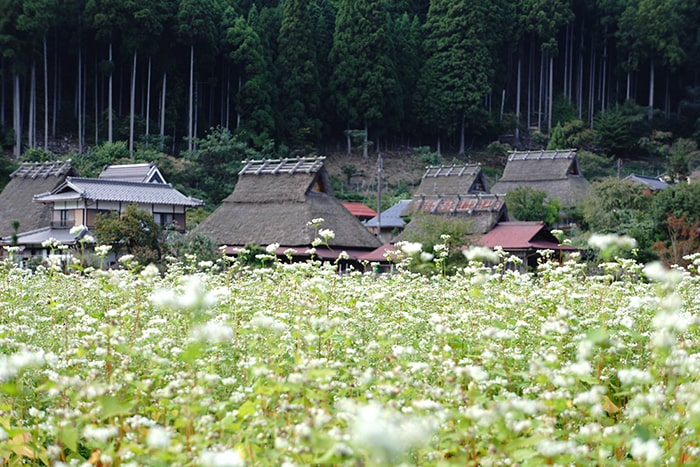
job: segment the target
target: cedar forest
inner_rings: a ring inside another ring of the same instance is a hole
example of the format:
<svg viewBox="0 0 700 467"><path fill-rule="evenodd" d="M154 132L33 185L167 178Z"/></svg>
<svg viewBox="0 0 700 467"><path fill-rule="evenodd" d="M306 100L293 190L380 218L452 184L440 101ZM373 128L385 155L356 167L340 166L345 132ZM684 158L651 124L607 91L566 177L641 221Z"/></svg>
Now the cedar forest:
<svg viewBox="0 0 700 467"><path fill-rule="evenodd" d="M478 148L495 159L510 148L577 147L589 179L615 170L613 160L644 160L654 170L681 181L700 164L697 147L700 131L700 4L692 0L393 0L0 0L0 140L5 156L0 159L3 182L15 162L68 155L86 177L117 159L154 160L163 165L177 186L215 206L232 189L240 162L246 158L297 155L312 152L388 150L427 147L439 156L447 153L459 158ZM635 217L649 207L629 202L620 207L627 217L610 219L608 225L587 224L602 230L620 230L625 223L645 224ZM673 198L657 210L656 229L671 211L686 226L698 220L694 208L672 208ZM670 220L663 232L647 233L646 245L669 238ZM612 192L598 189L593 196Z"/></svg>

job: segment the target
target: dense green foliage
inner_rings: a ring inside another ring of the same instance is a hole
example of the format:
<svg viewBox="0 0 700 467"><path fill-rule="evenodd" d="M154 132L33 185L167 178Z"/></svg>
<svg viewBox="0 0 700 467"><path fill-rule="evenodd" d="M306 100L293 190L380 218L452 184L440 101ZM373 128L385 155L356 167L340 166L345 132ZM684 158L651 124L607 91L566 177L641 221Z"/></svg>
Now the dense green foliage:
<svg viewBox="0 0 700 467"><path fill-rule="evenodd" d="M461 154L472 141L489 142L500 134L536 128L546 134L557 123L565 124L575 118L600 130L599 148L608 155L625 156L635 153L641 127L618 108L627 101L640 104L648 125L659 127L663 121L676 137L697 138L700 41L696 25L700 17L700 6L688 0L579 1L545 0L490 1L400 0L314 0L233 2L229 0L145 0L138 2L107 0L0 0L0 73L0 124L4 148L17 151L45 145L48 136L76 138L81 150L108 141L129 139L170 141L169 153L193 149L193 138L201 138L207 128L222 126L259 149L273 138L277 146L295 149L337 145L346 130L369 130L368 138L379 146L440 144Z"/></svg>

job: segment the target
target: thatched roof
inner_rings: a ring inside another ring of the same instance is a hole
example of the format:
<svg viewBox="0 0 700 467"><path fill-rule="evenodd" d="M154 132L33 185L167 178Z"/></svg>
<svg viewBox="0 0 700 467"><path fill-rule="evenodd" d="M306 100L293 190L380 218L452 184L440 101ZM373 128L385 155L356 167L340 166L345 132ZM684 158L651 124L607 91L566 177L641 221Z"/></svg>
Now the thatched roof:
<svg viewBox="0 0 700 467"><path fill-rule="evenodd" d="M76 171L71 166L70 160L66 161L40 162L26 162L21 164L19 168L10 175L11 179L0 195L0 237L9 236L14 232L12 225L15 220L20 223L19 232L31 231L49 226L51 222L52 207L38 203L33 202L34 196L52 190L70 175L77 175Z"/></svg>
<svg viewBox="0 0 700 467"><path fill-rule="evenodd" d="M198 229L213 236L220 245L244 245L250 243L265 245L277 243L287 246L309 247L317 235L316 229L307 225L313 219L324 218L320 228L334 230L335 238L328 240L331 247L363 248L372 249L380 245L379 241L346 209L333 197L326 169L323 165L323 158L290 159L250 161L239 174L239 178L233 193L224 200L221 206L199 225Z"/></svg>
<svg viewBox="0 0 700 467"><path fill-rule="evenodd" d="M491 189L492 193L504 194L517 188L526 186L536 190L544 191L550 198L559 198L565 207L575 205L588 195L590 188L588 181L584 178L580 170L575 149L566 150L536 151L516 151L511 153L501 178Z"/></svg>

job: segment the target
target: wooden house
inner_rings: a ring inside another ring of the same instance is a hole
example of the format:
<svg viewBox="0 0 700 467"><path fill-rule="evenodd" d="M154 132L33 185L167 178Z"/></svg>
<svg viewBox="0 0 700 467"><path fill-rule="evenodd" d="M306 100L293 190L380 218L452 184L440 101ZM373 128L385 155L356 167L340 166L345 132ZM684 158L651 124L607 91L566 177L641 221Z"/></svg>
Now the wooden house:
<svg viewBox="0 0 700 467"><path fill-rule="evenodd" d="M474 243L477 245L492 248L500 247L505 251L518 258L523 262L522 269L533 268L537 266L537 262L541 255L541 250L553 250L559 257L565 252L577 251L577 249L567 245L560 244L558 239L548 230L544 222L501 222L490 231L475 239Z"/></svg>
<svg viewBox="0 0 700 467"><path fill-rule="evenodd" d="M410 204L412 200L400 200L399 202L383 211L381 213L362 223L370 232L385 242L392 242L396 241L398 237L405 227L407 220L400 215Z"/></svg>
<svg viewBox="0 0 700 467"><path fill-rule="evenodd" d="M556 198L560 200L563 207L572 207L581 201L589 194L590 185L581 172L575 149L562 150L516 151L510 154L502 176L491 189L491 193L505 194L519 187L529 187L535 190L544 191L549 198Z"/></svg>
<svg viewBox="0 0 700 467"><path fill-rule="evenodd" d="M488 231L499 222L509 219L503 197L489 194L485 177L479 165L468 164L461 166L436 166L428 167L415 193L411 202L402 212L402 217L410 217L410 221L403 232L409 232L417 227L418 223L430 220L424 216L435 215L463 219L470 222L470 233L483 233Z"/></svg>
<svg viewBox="0 0 700 467"><path fill-rule="evenodd" d="M306 157L302 158L248 161L239 173L238 181L234 190L213 213L198 226L198 230L211 234L218 244L228 246L228 251L231 255L247 244L267 245L280 244L280 251L290 248L302 253L309 248L317 237L319 229L333 230L335 237L327 239L330 249L317 248L317 256L333 257L344 250L349 253L370 251L380 246L379 242L333 195L323 157ZM320 226L308 225L312 220L322 218Z"/></svg>

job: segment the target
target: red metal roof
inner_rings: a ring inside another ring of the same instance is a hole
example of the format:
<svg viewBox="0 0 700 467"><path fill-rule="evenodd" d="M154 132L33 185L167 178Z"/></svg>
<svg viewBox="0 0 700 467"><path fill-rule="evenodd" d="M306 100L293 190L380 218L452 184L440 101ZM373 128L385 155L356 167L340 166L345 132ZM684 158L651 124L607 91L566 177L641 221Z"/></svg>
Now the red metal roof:
<svg viewBox="0 0 700 467"><path fill-rule="evenodd" d="M479 245L492 248L497 247L501 247L505 250L545 249L560 250L575 250L575 248L565 245L560 245L557 240L545 226L544 222L503 222L496 225L496 227L475 241Z"/></svg>
<svg viewBox="0 0 700 467"><path fill-rule="evenodd" d="M369 219L370 218L377 216L377 212L370 208L364 204L359 202L342 202L341 204L352 214L356 217L364 219L365 218Z"/></svg>
<svg viewBox="0 0 700 467"><path fill-rule="evenodd" d="M389 243L385 243L385 244L378 248L370 252L363 253L356 258L360 261L379 262L387 262L387 255L389 256L390 260L395 261L399 258L397 253L398 249Z"/></svg>

